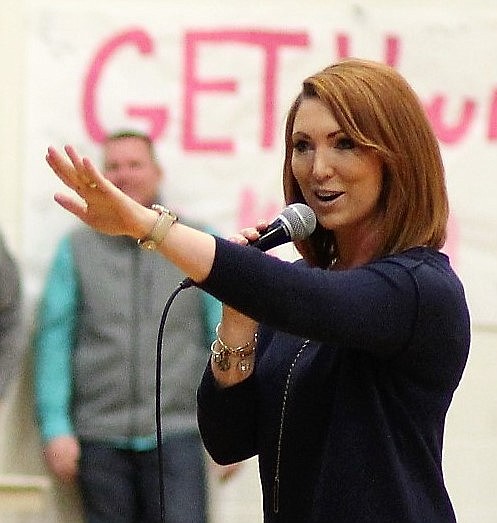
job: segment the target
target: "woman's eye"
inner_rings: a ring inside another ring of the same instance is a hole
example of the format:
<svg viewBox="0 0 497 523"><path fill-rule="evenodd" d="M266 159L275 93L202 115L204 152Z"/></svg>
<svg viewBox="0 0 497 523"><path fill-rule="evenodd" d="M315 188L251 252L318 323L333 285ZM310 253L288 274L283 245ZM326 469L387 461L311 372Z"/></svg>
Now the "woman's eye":
<svg viewBox="0 0 497 523"><path fill-rule="evenodd" d="M355 144L352 138L345 136L337 138L335 146L339 149L351 149L355 147Z"/></svg>
<svg viewBox="0 0 497 523"><path fill-rule="evenodd" d="M309 148L309 143L303 140L299 140L295 142L294 141L293 147L297 152L302 153L306 152Z"/></svg>

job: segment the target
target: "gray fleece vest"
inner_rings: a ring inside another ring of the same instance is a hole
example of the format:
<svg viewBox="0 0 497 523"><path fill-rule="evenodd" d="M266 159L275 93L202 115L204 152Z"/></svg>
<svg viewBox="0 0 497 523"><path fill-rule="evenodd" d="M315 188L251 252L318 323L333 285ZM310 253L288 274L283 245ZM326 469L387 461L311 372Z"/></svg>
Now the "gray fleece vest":
<svg viewBox="0 0 497 523"><path fill-rule="evenodd" d="M76 342L73 352L74 395L72 399L73 417L77 436L88 439L109 440L154 435L155 431L156 344L160 320L165 303L184 275L158 253L142 251L130 238L105 236L86 228L75 231L71 238L75 266L79 282L80 296ZM196 390L208 357L203 331L202 304L198 288L191 288L181 292L174 301L169 311L164 331L161 404L163 433L196 431Z"/></svg>

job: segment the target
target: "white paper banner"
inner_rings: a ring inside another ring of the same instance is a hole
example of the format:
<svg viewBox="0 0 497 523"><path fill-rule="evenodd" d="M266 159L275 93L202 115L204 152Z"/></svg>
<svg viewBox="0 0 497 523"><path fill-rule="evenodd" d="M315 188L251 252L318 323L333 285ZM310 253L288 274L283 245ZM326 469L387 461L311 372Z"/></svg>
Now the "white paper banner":
<svg viewBox="0 0 497 523"><path fill-rule="evenodd" d="M281 172L285 113L305 76L346 55L388 61L408 79L423 100L442 145L452 210L449 239L446 249L465 284L475 324L497 324L497 216L495 167L497 134L497 10L451 7L449 11L435 8L403 7L400 2L378 3L374 7L319 1L312 6L280 1L259 5L191 0L187 3L142 1L136 3L105 1L100 5L36 1L29 10L25 116L25 244L28 291L36 297L58 239L75 221L53 203L52 194L62 187L43 162L47 146L70 143L97 161L100 157L99 142L105 132L134 127L153 134L166 175L164 193L170 206L227 234L263 216L272 218L282 207Z"/></svg>

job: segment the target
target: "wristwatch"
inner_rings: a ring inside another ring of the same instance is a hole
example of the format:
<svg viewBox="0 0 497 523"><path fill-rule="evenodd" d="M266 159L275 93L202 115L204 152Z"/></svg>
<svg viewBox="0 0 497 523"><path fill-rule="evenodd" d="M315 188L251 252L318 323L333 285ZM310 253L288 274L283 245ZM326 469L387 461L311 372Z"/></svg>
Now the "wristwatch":
<svg viewBox="0 0 497 523"><path fill-rule="evenodd" d="M137 244L144 250L155 250L161 244L173 223L177 221L178 219L176 215L164 206L158 204L154 204L150 207L159 214L157 220L149 233L145 238L141 238L137 240Z"/></svg>

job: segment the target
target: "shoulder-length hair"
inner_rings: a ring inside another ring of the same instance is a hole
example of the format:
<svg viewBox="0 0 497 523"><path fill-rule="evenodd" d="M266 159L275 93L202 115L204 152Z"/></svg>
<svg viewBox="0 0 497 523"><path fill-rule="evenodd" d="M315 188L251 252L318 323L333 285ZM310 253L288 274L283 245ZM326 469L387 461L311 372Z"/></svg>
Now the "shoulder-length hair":
<svg viewBox="0 0 497 523"><path fill-rule="evenodd" d="M304 80L302 89L289 110L286 122L285 141L285 156L283 170L283 186L286 203L305 202L291 167L293 150L292 134L296 114L303 99L316 97L328 107L344 132L360 146L374 149L383 163L383 184L379 203L382 216L382 237L376 256L379 257L422 245L440 249L445 241L449 209L444 170L438 142L419 99L405 79L391 67L377 62L355 59L348 59L330 66ZM314 233L306 240L296 243L297 248L303 257L315 266L327 267L336 254L334 231L326 230L318 224Z"/></svg>

